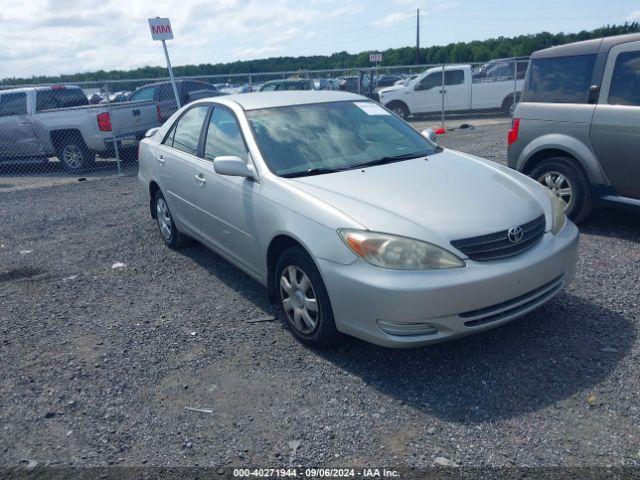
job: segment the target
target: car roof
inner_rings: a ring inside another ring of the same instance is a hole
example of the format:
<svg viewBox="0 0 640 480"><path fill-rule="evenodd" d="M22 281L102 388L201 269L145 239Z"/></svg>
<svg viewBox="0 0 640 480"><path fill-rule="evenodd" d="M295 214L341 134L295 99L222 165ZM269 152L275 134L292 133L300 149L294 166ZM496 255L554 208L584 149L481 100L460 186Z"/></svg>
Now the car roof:
<svg viewBox="0 0 640 480"><path fill-rule="evenodd" d="M340 101L371 101L367 98L359 95L346 92L325 90L321 91L299 91L292 90L288 91L275 91L234 94L217 97L211 97L209 99L221 104L232 103L239 105L243 110L252 110L285 106L312 104L333 102ZM206 102L208 99L203 99L198 102Z"/></svg>
<svg viewBox="0 0 640 480"><path fill-rule="evenodd" d="M547 58L596 54L607 54L612 47L619 44L636 41L640 41L640 33L628 34L608 37L588 40L552 47L535 52L531 55L531 59Z"/></svg>

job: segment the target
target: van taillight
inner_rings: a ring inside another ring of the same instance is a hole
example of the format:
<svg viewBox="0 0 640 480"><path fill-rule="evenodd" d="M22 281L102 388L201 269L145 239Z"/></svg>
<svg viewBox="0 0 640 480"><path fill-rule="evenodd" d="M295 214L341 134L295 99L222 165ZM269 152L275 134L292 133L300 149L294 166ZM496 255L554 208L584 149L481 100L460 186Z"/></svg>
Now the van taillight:
<svg viewBox="0 0 640 480"><path fill-rule="evenodd" d="M100 131L111 131L112 127L111 120L109 112L104 112L97 115L97 120L98 126Z"/></svg>
<svg viewBox="0 0 640 480"><path fill-rule="evenodd" d="M516 142L518 138L520 119L515 117L512 121L512 125L510 130L509 130L507 139L508 143L509 146Z"/></svg>

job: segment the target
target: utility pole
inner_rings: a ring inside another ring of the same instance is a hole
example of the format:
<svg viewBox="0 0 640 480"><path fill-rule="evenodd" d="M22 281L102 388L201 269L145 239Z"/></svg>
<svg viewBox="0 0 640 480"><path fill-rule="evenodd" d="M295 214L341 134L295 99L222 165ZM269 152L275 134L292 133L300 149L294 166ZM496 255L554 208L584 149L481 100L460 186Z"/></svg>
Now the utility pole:
<svg viewBox="0 0 640 480"><path fill-rule="evenodd" d="M416 20L417 21L416 26L416 64L420 65L420 10L418 7L417 11Z"/></svg>

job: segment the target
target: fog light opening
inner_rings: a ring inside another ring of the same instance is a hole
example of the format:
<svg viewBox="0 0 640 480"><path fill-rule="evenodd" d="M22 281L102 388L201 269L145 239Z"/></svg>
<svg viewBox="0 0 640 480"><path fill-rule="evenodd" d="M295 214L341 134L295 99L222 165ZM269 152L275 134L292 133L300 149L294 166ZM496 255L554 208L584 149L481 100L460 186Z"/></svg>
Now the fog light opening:
<svg viewBox="0 0 640 480"><path fill-rule="evenodd" d="M398 336L432 335L438 333L438 330L429 324L421 322L413 323L396 323L384 320L377 320L377 324L382 331L388 334Z"/></svg>

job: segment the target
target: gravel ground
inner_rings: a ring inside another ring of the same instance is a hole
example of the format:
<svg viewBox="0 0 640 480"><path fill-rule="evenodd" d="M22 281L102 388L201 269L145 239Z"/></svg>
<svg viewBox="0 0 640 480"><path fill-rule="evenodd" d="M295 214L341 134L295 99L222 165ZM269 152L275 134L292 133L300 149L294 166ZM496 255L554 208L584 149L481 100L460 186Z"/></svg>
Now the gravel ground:
<svg viewBox="0 0 640 480"><path fill-rule="evenodd" d="M389 350L353 340L337 350L315 351L298 344L274 316L262 287L218 256L197 244L176 253L164 247L145 208L138 203L136 178L118 177L2 192L0 202L0 465L13 466L30 459L42 465L157 465L246 466L307 465L420 467L449 462L467 466L582 466L613 465L640 466L640 350L637 339L640 272L640 223L635 215L601 211L583 226L577 276L567 290L538 311L499 329L442 345L412 350ZM504 162L506 128L487 125L471 130L454 130L440 137L441 144Z"/></svg>

